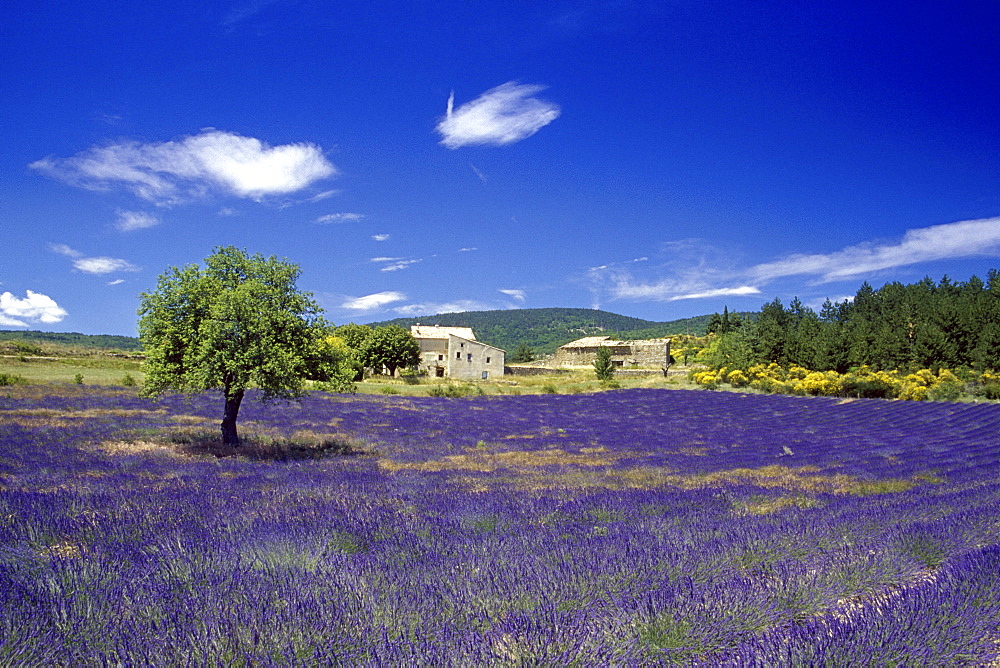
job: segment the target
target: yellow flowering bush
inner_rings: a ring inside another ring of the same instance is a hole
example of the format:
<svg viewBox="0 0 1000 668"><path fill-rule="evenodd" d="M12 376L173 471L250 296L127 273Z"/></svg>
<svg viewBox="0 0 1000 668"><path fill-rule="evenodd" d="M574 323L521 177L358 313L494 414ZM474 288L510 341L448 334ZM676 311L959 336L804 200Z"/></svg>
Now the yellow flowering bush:
<svg viewBox="0 0 1000 668"><path fill-rule="evenodd" d="M747 370L722 368L695 372L690 376L696 383L714 388L723 382L737 388L747 387L763 392L820 396L848 396L894 398L913 401L934 400L957 400L965 388L963 382L952 370L942 369L936 374L929 369L922 369L906 374L896 371L875 370L865 365L842 375L833 371L813 371L800 366L785 368L775 363L754 365ZM987 388L1000 387L1000 372L984 372L978 376L978 383Z"/></svg>

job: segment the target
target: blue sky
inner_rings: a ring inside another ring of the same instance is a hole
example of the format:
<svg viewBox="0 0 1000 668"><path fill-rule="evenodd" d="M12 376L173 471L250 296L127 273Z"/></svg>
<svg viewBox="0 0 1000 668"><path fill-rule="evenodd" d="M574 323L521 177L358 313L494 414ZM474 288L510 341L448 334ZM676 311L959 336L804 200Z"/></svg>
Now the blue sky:
<svg viewBox="0 0 1000 668"><path fill-rule="evenodd" d="M139 298L169 267L201 262L219 244L287 258L302 267L299 286L312 292L335 324L456 311L557 306L595 308L661 321L723 310L754 310L776 297L814 305L852 295L860 284L980 275L1000 264L1000 3L924 2L564 2L251 0L146 2L7 0L0 28L0 328L134 335Z"/></svg>

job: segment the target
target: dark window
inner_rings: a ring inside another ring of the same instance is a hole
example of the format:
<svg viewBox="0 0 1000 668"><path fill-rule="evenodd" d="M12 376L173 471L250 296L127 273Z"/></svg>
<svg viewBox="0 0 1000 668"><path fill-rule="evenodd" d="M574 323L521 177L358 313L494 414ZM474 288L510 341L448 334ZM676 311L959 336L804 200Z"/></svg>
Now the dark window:
<svg viewBox="0 0 1000 668"><path fill-rule="evenodd" d="M443 362L444 356L439 354L438 356L438 360Z"/></svg>
<svg viewBox="0 0 1000 668"><path fill-rule="evenodd" d="M487 365L488 364L490 363L491 359L489 356L487 356L485 361Z"/></svg>
<svg viewBox="0 0 1000 668"><path fill-rule="evenodd" d="M461 352L457 352L456 355L456 359L461 359Z"/></svg>
<svg viewBox="0 0 1000 668"><path fill-rule="evenodd" d="M472 359L472 355L473 354L469 353L467 355L467 362L471 363Z"/></svg>

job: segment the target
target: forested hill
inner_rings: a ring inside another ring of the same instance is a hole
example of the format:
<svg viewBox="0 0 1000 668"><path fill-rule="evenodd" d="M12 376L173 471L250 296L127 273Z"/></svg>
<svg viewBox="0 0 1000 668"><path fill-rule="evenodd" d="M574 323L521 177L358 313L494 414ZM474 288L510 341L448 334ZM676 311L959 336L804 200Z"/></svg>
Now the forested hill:
<svg viewBox="0 0 1000 668"><path fill-rule="evenodd" d="M711 317L707 315L664 322L656 322L593 309L569 308L537 308L462 312L407 318L369 323L373 326L393 324L408 328L413 324L471 327L479 340L512 353L522 344L531 347L536 354L552 353L561 345L585 336L606 335L623 339L641 339L667 337L680 334L703 335ZM110 335L92 335L19 330L15 331L0 331L0 340L43 342L77 347L137 351L141 349L139 340L134 337Z"/></svg>
<svg viewBox="0 0 1000 668"><path fill-rule="evenodd" d="M18 331L0 331L0 340L43 342L85 348L106 349L136 351L140 350L141 346L138 338L118 335L88 335L77 333L65 333L16 330Z"/></svg>
<svg viewBox="0 0 1000 668"><path fill-rule="evenodd" d="M521 344L529 345L536 354L552 353L561 345L585 336L604 335L630 339L667 337L678 334L703 334L710 318L708 315L666 322L650 321L593 309L567 308L526 309L475 311L396 319L373 323L372 326L392 324L408 327L414 324L472 327L478 340L512 352Z"/></svg>

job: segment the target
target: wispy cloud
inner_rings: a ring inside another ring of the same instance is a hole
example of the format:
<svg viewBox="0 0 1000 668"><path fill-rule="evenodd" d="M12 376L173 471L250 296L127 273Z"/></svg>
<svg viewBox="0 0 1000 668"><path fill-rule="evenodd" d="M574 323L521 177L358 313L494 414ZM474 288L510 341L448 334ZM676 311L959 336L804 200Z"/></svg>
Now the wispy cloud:
<svg viewBox="0 0 1000 668"><path fill-rule="evenodd" d="M411 316L434 315L444 313L453 313L471 311L493 310L497 308L495 304L486 303L473 300L456 300L445 302L427 302L411 304L393 308L394 312L404 316Z"/></svg>
<svg viewBox="0 0 1000 668"><path fill-rule="evenodd" d="M691 299L697 299L712 298L726 296L747 296L760 294L761 290L755 287L746 285L742 286L725 288L718 288L685 294L676 295L669 297L668 301L673 301Z"/></svg>
<svg viewBox="0 0 1000 668"><path fill-rule="evenodd" d="M231 29L237 24L249 18L258 14L271 5L275 4L280 0L252 0L240 3L228 12L221 22L224 27Z"/></svg>
<svg viewBox="0 0 1000 668"><path fill-rule="evenodd" d="M240 197L258 200L270 195L286 194L300 190L319 180L335 175L337 170L324 156L319 146L309 143L294 143L272 147L257 139L207 128L199 134L161 143L122 142L93 148L68 158L47 157L29 164L32 169L75 186L96 190L124 187L143 199L162 205L174 204L216 189Z"/></svg>
<svg viewBox="0 0 1000 668"><path fill-rule="evenodd" d="M487 178L484 173L471 163L469 165L473 172L482 183L487 184Z"/></svg>
<svg viewBox="0 0 1000 668"><path fill-rule="evenodd" d="M387 272L397 271L408 268L414 264L421 262L421 259L410 259L395 257L377 257L369 259L371 263L382 264L385 266L380 267L380 271Z"/></svg>
<svg viewBox="0 0 1000 668"><path fill-rule="evenodd" d="M311 203L315 203L329 198L339 194L340 191L336 190L328 190L316 194L306 200Z"/></svg>
<svg viewBox="0 0 1000 668"><path fill-rule="evenodd" d="M327 224L348 222L352 222L360 220L364 218L364 214L346 212L342 213L335 213L323 215L316 219L315 223L322 224Z"/></svg>
<svg viewBox="0 0 1000 668"><path fill-rule="evenodd" d="M532 96L543 90L545 86L522 84L512 81L487 91L477 98L456 108L454 106L454 93L449 97L445 118L439 122L436 129L442 137L441 144L451 149L474 145L489 145L500 146L520 141L531 136L560 115L560 108L555 104Z"/></svg>
<svg viewBox="0 0 1000 668"><path fill-rule="evenodd" d="M736 259L696 239L687 239L663 244L658 255L661 260L640 272L635 264L648 258L638 258L630 262L612 263L588 269L585 280L594 297L593 304L597 309L603 301L670 301L759 295L769 283L788 277L805 277L812 285L855 279L885 271L932 261L983 256L1000 256L1000 217L956 222L908 230L899 241L861 243L827 254L794 254L768 262L741 267Z"/></svg>
<svg viewBox="0 0 1000 668"><path fill-rule="evenodd" d="M747 272L753 282L766 282L787 276L810 275L818 277L819 282L831 282L889 269L938 260L978 256L990 256L1000 254L1000 217L962 221L908 230L899 243L866 243L847 247L831 254L794 254L778 260L756 265Z"/></svg>
<svg viewBox="0 0 1000 668"><path fill-rule="evenodd" d="M526 294L524 290L518 289L499 289L499 293L500 292L509 296L518 301L524 302L526 298Z"/></svg>
<svg viewBox="0 0 1000 668"><path fill-rule="evenodd" d="M341 308L349 310L364 311L371 311L379 309L393 303L406 300L406 294L396 291L385 291L355 298L349 298L341 304Z"/></svg>
<svg viewBox="0 0 1000 668"><path fill-rule="evenodd" d="M50 297L27 289L25 298L19 298L8 292L0 293L0 326L25 327L32 323L54 324L63 320L69 314Z"/></svg>
<svg viewBox="0 0 1000 668"><path fill-rule="evenodd" d="M126 232L153 227L159 224L160 220L154 215L146 212L136 211L118 211L118 220L115 226L117 230Z"/></svg>
<svg viewBox="0 0 1000 668"><path fill-rule="evenodd" d="M133 272L142 270L141 268L123 259L102 256L98 257L86 257L80 252L64 244L50 244L49 248L54 252L72 258L73 267L77 270L86 273L100 275L123 271Z"/></svg>
<svg viewBox="0 0 1000 668"><path fill-rule="evenodd" d="M386 241L390 239L390 234L377 234L372 236L373 241L382 242Z"/></svg>
<svg viewBox="0 0 1000 668"><path fill-rule="evenodd" d="M380 272L388 272L397 271L409 268L411 266L422 261L421 259L411 259L409 260L401 260L384 266L380 268Z"/></svg>

